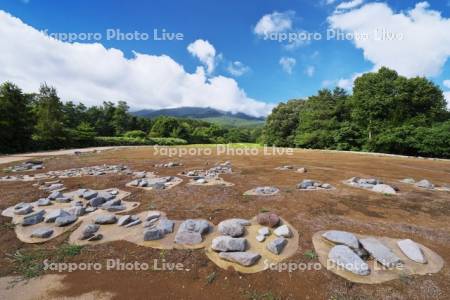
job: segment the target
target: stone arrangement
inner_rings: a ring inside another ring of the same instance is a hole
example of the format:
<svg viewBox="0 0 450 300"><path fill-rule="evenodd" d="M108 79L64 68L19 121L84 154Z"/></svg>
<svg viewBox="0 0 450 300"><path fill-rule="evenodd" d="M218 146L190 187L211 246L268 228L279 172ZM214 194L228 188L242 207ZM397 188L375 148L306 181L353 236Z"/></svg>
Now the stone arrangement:
<svg viewBox="0 0 450 300"><path fill-rule="evenodd" d="M357 235L350 232L335 230L331 230L323 232L318 232L313 237L313 243L316 251L319 255L320 262L330 270L343 277L354 282L369 283L378 283L398 278L405 272L409 274L424 274L437 272L442 268L443 262L439 256L429 249L409 239L392 239L384 237L378 237Z"/></svg>
<svg viewBox="0 0 450 300"><path fill-rule="evenodd" d="M232 168L231 164L228 160L227 162L217 164L213 167L207 170L195 170L183 171L179 175L191 178L189 185L213 185L232 186L233 184L225 181L219 176L222 174L232 174Z"/></svg>
<svg viewBox="0 0 450 300"><path fill-rule="evenodd" d="M176 167L183 166L183 164L178 162L169 162L167 163L155 164L154 167L159 168L172 168Z"/></svg>
<svg viewBox="0 0 450 300"><path fill-rule="evenodd" d="M285 171L294 171L298 173L307 173L308 170L304 167L297 167L290 165L286 165L282 166L275 168L276 170Z"/></svg>
<svg viewBox="0 0 450 300"><path fill-rule="evenodd" d="M399 190L397 187L386 184L382 181L378 179L372 178L364 178L354 177L344 181L344 184L354 187L360 188L387 195L396 195Z"/></svg>
<svg viewBox="0 0 450 300"><path fill-rule="evenodd" d="M270 196L278 194L280 191L278 188L270 186L265 186L263 187L257 187L255 188L245 192L244 195L265 196Z"/></svg>
<svg viewBox="0 0 450 300"><path fill-rule="evenodd" d="M299 190L306 191L325 190L331 190L335 189L332 185L327 183L323 183L319 181L307 179L306 179L297 184L296 188Z"/></svg>
<svg viewBox="0 0 450 300"><path fill-rule="evenodd" d="M30 160L11 167L5 169L6 172L16 172L31 171L40 170L44 168L44 162L40 160Z"/></svg>
<svg viewBox="0 0 450 300"><path fill-rule="evenodd" d="M441 186L437 186L428 180L424 179L421 180L416 182L415 179L411 178L406 178L402 180L400 180L400 182L413 185L418 188L429 190L444 191L450 191L450 183L449 185Z"/></svg>
<svg viewBox="0 0 450 300"><path fill-rule="evenodd" d="M182 179L174 176L167 176L159 177L155 175L141 174L143 177L135 179L127 184L126 186L133 187L142 188L148 190L164 190L172 188L182 182Z"/></svg>

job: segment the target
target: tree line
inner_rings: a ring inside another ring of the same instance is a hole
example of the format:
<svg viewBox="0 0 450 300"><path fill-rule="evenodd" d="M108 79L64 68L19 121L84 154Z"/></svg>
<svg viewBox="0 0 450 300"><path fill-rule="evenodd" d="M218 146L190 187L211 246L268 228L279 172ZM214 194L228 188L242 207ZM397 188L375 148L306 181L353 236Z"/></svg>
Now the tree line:
<svg viewBox="0 0 450 300"><path fill-rule="evenodd" d="M420 156L426 156L450 158L450 114L442 90L432 82L422 77L406 78L387 68L381 68L378 72L366 73L355 80L353 90L351 94L340 88L319 90L318 94L305 99L292 100L278 105L269 116L263 130L262 141L266 144L285 147L299 147L306 148L365 151Z"/></svg>
<svg viewBox="0 0 450 300"><path fill-rule="evenodd" d="M126 102L120 101L116 104L108 101L99 106L88 107L81 103L77 104L71 101L63 103L60 99L55 88L45 84L41 86L39 92L29 94L25 93L17 86L10 82L6 82L0 85L0 153L11 153L28 151L104 145L173 144L200 143L254 142L260 134L260 130L243 128L229 128L198 120L169 117L158 117L154 119L149 119L132 115Z"/></svg>

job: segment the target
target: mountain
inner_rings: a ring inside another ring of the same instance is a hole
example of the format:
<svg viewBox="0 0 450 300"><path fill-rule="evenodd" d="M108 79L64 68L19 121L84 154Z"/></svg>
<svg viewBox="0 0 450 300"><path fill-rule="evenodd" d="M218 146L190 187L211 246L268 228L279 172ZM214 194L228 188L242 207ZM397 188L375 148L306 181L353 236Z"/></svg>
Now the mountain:
<svg viewBox="0 0 450 300"><path fill-rule="evenodd" d="M226 126L244 127L260 125L264 124L265 118L252 116L241 112L234 113L220 110L208 107L205 108L201 107L180 107L176 108L169 108L157 110L141 110L132 112L133 115L148 118L155 118L161 116L170 116L180 118L198 119Z"/></svg>

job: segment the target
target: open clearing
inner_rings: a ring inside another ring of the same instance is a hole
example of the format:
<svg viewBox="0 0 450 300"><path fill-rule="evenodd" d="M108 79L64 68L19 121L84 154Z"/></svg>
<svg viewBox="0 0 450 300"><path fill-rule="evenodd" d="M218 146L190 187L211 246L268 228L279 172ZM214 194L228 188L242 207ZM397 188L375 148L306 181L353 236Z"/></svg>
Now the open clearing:
<svg viewBox="0 0 450 300"><path fill-rule="evenodd" d="M431 249L442 257L445 266L438 273L424 276L403 276L399 279L373 285L352 283L324 269L294 272L267 270L252 274L245 274L220 268L205 256L205 250L161 250L140 246L124 240L85 246L78 255L63 258L68 262L98 262L106 265L107 259L119 259L123 262L145 262L153 265L154 260L183 264L183 271L158 270L138 271L80 271L60 273L48 292L48 285L31 282L29 289L35 296L28 299L68 297L95 297L103 298L156 299L335 299L446 299L450 293L450 192L421 189L399 181L405 178L426 179L441 187L450 184L450 161L305 150L295 150L293 155L255 155L239 156L225 155L170 157L155 154L152 147L132 147L78 155L60 155L45 159L45 172L105 164L123 164L135 171L152 171L161 176L175 176L184 170L208 169L218 162L231 161L234 173L220 175L233 186L209 185L189 185L189 179L170 189L149 191L125 186L131 178L123 173L61 179L68 191L84 188L99 190L115 188L132 193L126 200L141 203L132 213L154 210L164 211L170 219L178 220L203 218L215 224L229 218L251 219L262 211L273 211L286 220L299 232L299 244L296 253L284 262L291 263L318 263L311 237L320 230L343 230L363 235L384 236L399 239L411 239ZM20 275L20 266L11 256L19 250L23 252L56 251L69 240L70 231L44 244L27 244L18 240L8 218L1 216L0 221L0 277ZM30 202L49 195L26 181L0 182L0 211L20 202ZM399 188L399 195L385 195L345 185L343 181L351 177L378 178ZM330 191L302 192L295 188L304 178L330 183L335 189ZM245 192L259 186L275 186L281 191L273 196L244 196ZM5 290L4 277L0 284L0 297L24 299L21 294ZM305 167L308 171L304 173L275 170L284 164ZM153 165L175 161L184 164L174 168L155 168ZM1 169L15 165L11 162L1 165ZM0 176L11 175L0 171ZM39 173L43 171L33 171L26 174ZM57 274L47 270L45 274ZM41 282L49 281L43 276Z"/></svg>

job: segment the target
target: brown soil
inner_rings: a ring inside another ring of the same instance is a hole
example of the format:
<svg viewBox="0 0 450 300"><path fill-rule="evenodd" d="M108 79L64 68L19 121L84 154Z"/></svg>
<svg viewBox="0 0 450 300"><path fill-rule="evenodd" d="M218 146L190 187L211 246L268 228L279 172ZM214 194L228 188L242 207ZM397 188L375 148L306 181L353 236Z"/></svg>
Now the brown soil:
<svg viewBox="0 0 450 300"><path fill-rule="evenodd" d="M101 164L125 164L137 171L154 171L162 175L175 175L185 169L202 169L210 167L216 162L228 160L232 161L234 173L221 176L234 187L187 185L187 180L172 189L163 191L146 191L125 187L131 176L117 175L62 179L69 190L84 187L99 189L115 187L133 193L127 200L142 203L136 212L152 209L162 210L172 219L205 218L216 224L229 217L251 218L263 210L271 210L282 216L300 233L299 250L287 262L319 262L304 255L313 248L311 237L316 231L331 229L346 230L361 234L413 239L438 253L445 261L444 268L437 274L408 277L376 285L351 283L324 269L307 271L281 272L269 270L254 274L244 274L219 268L204 255L203 250L171 250L163 251L139 246L123 241L84 247L80 255L70 258L69 262L104 262L108 259L120 259L126 262L142 262L153 264L154 259L183 264L185 271L80 271L64 274L63 288L54 291L55 296L74 297L88 294L94 291L120 299L326 299L448 299L450 292L450 274L448 266L450 259L450 192L424 191L398 181L404 178L427 179L438 185L450 184L450 161L377 156L348 153L298 150L291 156L189 156L181 158L157 157L148 146L78 156L59 156L46 160L46 171ZM54 248L68 240L69 232L43 245L24 244L17 239L13 230L8 226L10 218L0 217L0 276L16 275L16 267L7 255L21 249ZM22 201L32 201L47 194L32 186L31 182L0 183L0 210ZM401 194L397 196L388 196L346 186L341 182L353 176L377 177L400 188ZM329 183L336 187L334 191L301 192L295 190L295 184L306 178ZM281 189L279 194L269 197L243 196L244 192L257 186L275 186ZM277 171L276 167L289 164L307 167L308 172L304 174L288 171ZM184 163L181 168L155 169L152 165L176 160Z"/></svg>

